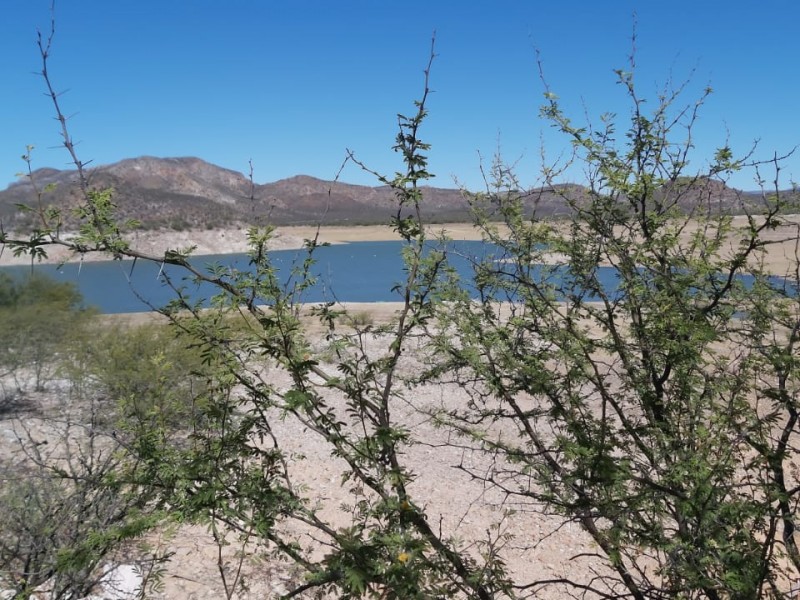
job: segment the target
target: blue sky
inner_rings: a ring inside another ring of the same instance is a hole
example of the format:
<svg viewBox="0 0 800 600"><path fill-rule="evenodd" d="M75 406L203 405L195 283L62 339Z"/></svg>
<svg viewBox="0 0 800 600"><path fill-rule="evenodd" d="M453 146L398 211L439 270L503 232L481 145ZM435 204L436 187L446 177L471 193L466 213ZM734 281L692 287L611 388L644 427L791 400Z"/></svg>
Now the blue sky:
<svg viewBox="0 0 800 600"><path fill-rule="evenodd" d="M420 91L432 33L436 31L436 58L431 76L430 116L420 136L432 144L430 166L438 186L453 186L454 178L469 187L480 187L479 156L488 162L499 147L508 162L517 162L520 180L528 186L537 183L543 146L550 161L565 149L564 141L537 115L544 96L534 50L540 51L548 83L576 121L615 111L623 123L629 109L612 70L627 67L634 11L637 15L637 80L642 95L653 99L669 77L678 82L692 76L683 102L690 103L709 85L714 89L696 125L694 167L698 168L727 137L735 152L744 153L759 139L756 156L763 158L789 151L800 142L800 81L798 77L800 5L797 1L633 0L492 1L402 0L58 0L55 7L56 29L50 69L55 88L66 92L61 98L81 159L101 165L136 156L195 156L244 173L252 159L256 182L264 183L301 173L332 180L349 148L375 170L390 173L401 167L392 149L398 112L411 112ZM35 145L34 166L69 167L40 77L34 73L42 68L35 43L37 29L49 29L50 0L4 0L0 32L0 75L4 84L0 117L0 188L25 167L20 158L27 144ZM374 178L350 165L341 176L344 181L371 184ZM800 155L784 163L783 180L800 179ZM754 190L752 172L734 175L731 184Z"/></svg>

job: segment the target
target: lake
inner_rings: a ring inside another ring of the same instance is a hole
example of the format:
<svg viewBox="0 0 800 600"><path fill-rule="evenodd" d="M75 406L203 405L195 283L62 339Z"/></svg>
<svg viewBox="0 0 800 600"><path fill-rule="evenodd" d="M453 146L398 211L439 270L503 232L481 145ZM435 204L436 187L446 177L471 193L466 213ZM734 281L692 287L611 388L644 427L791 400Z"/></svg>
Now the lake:
<svg viewBox="0 0 800 600"><path fill-rule="evenodd" d="M344 302L388 302L401 300L401 293L392 289L406 278L401 257L402 241L360 242L319 247L315 253L316 263L312 269L319 282L302 297L303 302L323 302L333 300ZM97 307L102 313L125 313L147 311L163 306L175 297L173 290L163 282L161 265L144 261L117 261L73 262L61 266L37 264L32 268L38 273L60 280L76 283L87 304ZM480 241L454 241L449 244L451 261L467 286L472 280L471 261L497 255L497 247ZM238 269L248 269L249 257L245 254L194 256L190 261L199 268L215 264ZM292 265L305 258L303 250L278 250L269 252L282 280L288 280ZM186 289L193 299L207 299L216 292L212 285L197 286L192 282L185 282ZM617 274L614 268L602 267L599 272L600 281L606 291L613 292L617 286ZM16 277L24 277L32 271L30 266L0 267L0 271ZM180 267L165 266L163 270L177 283L183 282L184 272Z"/></svg>
<svg viewBox="0 0 800 600"><path fill-rule="evenodd" d="M401 255L402 242L395 241L360 242L319 247L315 253L316 263L312 269L319 282L302 297L304 302L322 302L334 299L343 302L388 302L401 300L400 293L392 290L405 277ZM174 297L174 291L164 283L161 264L140 261L123 260L119 261L99 261L71 262L62 266L45 264L4 267L0 271L22 278L33 271L58 280L76 283L87 305L95 306L103 313L125 313L147 311L164 305ZM451 261L465 280L471 281L470 261L466 258L479 259L496 252L495 246L479 241L458 241L451 244ZM192 264L200 268L215 264L238 269L248 269L249 257L245 254L198 255L191 259ZM301 250L275 250L269 254L281 277L287 281L293 264L304 259L305 253ZM214 287L206 285L198 287L193 282L185 282L186 288L194 299L207 298L214 294ZM185 277L181 268L167 265L163 270L178 283Z"/></svg>

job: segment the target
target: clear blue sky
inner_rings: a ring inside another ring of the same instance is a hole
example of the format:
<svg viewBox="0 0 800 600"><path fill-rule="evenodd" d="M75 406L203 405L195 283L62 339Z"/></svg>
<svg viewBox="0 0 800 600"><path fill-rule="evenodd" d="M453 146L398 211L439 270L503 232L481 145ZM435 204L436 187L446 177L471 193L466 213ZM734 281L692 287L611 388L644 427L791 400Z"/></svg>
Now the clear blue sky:
<svg viewBox="0 0 800 600"><path fill-rule="evenodd" d="M50 68L54 86L67 92L61 97L81 159L101 165L136 156L194 156L243 172L252 158L257 183L303 174L333 179L348 147L376 170L391 173L401 165L390 149L396 133L396 113L413 111L412 102L419 95L432 32L436 30L436 57L431 80L430 116L421 136L433 145L430 163L435 185L452 186L454 177L471 188L479 185L479 152L488 160L499 146L508 161L517 161L523 184L536 183L542 143L553 158L565 147L537 114L543 95L534 49L539 48L549 83L576 119L613 111L624 117L629 109L612 69L627 67L634 10L638 20L637 80L644 96L653 97L667 79L693 78L684 101L691 102L707 84L716 91L703 110L696 134L695 167L728 137L734 150L743 153L758 139L758 157L787 152L800 142L800 45L797 41L800 5L796 0L673 0L452 1L442 0L57 0L56 31ZM3 83L0 117L0 188L25 167L19 158L28 143L35 145L35 166L68 167L42 81L34 73L41 68L35 41L37 28L49 29L50 0L4 0L0 28L0 73ZM341 178L354 183L375 183L369 175L349 166ZM784 175L800 181L800 155L786 162ZM751 172L733 178L736 187L754 189Z"/></svg>

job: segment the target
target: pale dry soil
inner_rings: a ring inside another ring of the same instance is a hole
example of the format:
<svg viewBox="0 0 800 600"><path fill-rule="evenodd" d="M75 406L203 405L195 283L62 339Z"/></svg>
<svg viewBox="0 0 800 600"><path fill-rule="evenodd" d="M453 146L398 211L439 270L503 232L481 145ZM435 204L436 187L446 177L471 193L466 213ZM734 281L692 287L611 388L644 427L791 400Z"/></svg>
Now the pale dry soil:
<svg viewBox="0 0 800 600"><path fill-rule="evenodd" d="M575 556L592 548L592 544L577 527L563 526L559 519L547 516L540 507L511 504L497 492L470 478L463 468L487 475L495 467L488 458L465 447L446 433L434 427L426 413L432 409L460 407L469 400L465 392L454 385L427 385L404 390L393 406L395 418L411 430L415 442L404 450L403 460L416 477L408 490L435 530L460 540L461 547L478 556L482 539L504 537L502 553L511 575L517 582L540 578L590 576L591 561ZM320 514L336 527L347 527L352 517L340 507L360 499L342 479L343 463L331 455L331 447L297 420L273 414L271 423L275 436L289 457L294 484L305 489L305 497L320 506ZM224 597L218 569L219 551L206 527L188 525L148 536L150 546L175 552L167 566L163 590L148 597L170 599L215 599ZM229 578L240 557L248 589L237 592L233 597L241 600L279 597L300 580L294 568L270 556L266 548L231 537L221 556ZM0 453L15 452L17 435L30 433L34 440L51 439L50 447L57 447L59 432L45 416L52 413L62 417L68 409L58 397L58 383L47 393L31 395L27 410L0 421ZM380 323L391 319L399 304L349 304L349 312ZM297 524L287 523L284 527L319 559L327 549L317 541L321 536L307 531ZM336 371L322 335L312 334L312 352L320 358L321 369L333 375ZM412 347L401 363L401 375L412 376L425 366L425 358ZM368 353L378 356L388 351L388 336L367 337ZM114 564L123 566L122 573L128 573L139 552L134 548L113 558ZM270 383L285 390L292 384L284 371L269 371ZM134 598L108 590L98 592L98 598ZM331 395L329 401L339 410L343 410L341 398ZM560 598L559 593L543 593L542 598ZM140 314L133 322L147 318Z"/></svg>
<svg viewBox="0 0 800 600"><path fill-rule="evenodd" d="M246 229L236 228L213 230L200 229L180 231L164 230L131 232L126 237L131 243L133 249L156 257L163 256L167 250L181 250L193 248L192 253L197 256L247 252L248 248ZM305 240L316 239L322 243L339 244L363 241L388 241L401 239L389 225L369 225L365 226L289 226L276 228L269 245L274 250L302 248ZM788 215L783 218L783 224L776 229L764 231L760 238L767 243L764 258L772 273L782 276L795 275L800 249L798 242L800 235L800 215ZM482 240L482 232L469 223L430 224L427 229L429 235L433 237L443 234L454 240ZM110 256L100 253L92 253L79 257L62 245L52 245L47 248L48 256L41 261L53 264L82 260L109 260ZM24 255L15 257L9 248L0 248L0 266L25 265L32 263L30 257ZM696 221L689 221L681 230L679 238L685 243L701 230ZM548 263L559 263L564 261L564 257L554 253L545 253L542 258ZM723 247L725 255L729 255L738 247L734 235ZM734 229L746 227L747 219L743 216L735 216L732 224ZM509 230L500 224L497 228L501 235Z"/></svg>
<svg viewBox="0 0 800 600"><path fill-rule="evenodd" d="M126 236L133 249L150 255L161 256L168 250L180 250L194 247L193 254L197 256L232 253L242 253L248 251L247 232L243 227L230 229L208 230L203 229L179 231L164 230L132 232ZM269 245L274 250L302 248L305 240L317 239L321 243L338 244L363 241L383 241L400 240L399 236L390 226L374 225L370 226L289 226L276 228ZM480 233L471 224L453 223L454 224L432 225L427 229L433 237L443 232L456 240L481 239ZM68 248L58 245L47 246L47 257L42 262L54 264L79 260ZM16 256L6 247L0 256L0 266L31 264L29 256ZM100 253L84 255L83 260L108 260L112 257Z"/></svg>

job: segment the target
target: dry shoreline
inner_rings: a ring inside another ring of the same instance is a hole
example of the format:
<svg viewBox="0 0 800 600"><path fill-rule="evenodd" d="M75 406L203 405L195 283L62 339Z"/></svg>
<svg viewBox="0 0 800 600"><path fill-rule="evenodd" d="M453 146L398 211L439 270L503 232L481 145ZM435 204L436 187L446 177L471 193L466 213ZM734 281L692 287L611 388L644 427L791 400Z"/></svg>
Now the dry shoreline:
<svg viewBox="0 0 800 600"><path fill-rule="evenodd" d="M337 310L343 310L353 317L362 314L368 315L371 323L377 325L388 324L404 306L403 302L398 301L384 302L344 302L337 306ZM153 311L144 312L99 314L94 317L100 323L109 325L136 326L150 323L167 322L167 318L160 313ZM309 317L304 320L306 334L315 334L323 331L322 324L315 318ZM305 305L310 308L316 305Z"/></svg>
<svg viewBox="0 0 800 600"><path fill-rule="evenodd" d="M248 248L246 227L211 230L205 229L179 231L165 230L131 232L127 237L134 249L149 255L162 256L168 250L179 250L194 247L193 256L247 252ZM301 249L305 240L318 237L318 241L333 244L370 241L391 241L400 239L397 233L388 225L367 225L363 226L295 226L276 227L269 245L272 250ZM782 276L792 276L800 260L800 215L786 215L781 226L761 232L761 240L767 243L764 256L765 266L774 274ZM448 223L428 226L429 235L433 237L443 233L455 240L482 240L482 232L471 223ZM46 247L48 256L40 262L48 264L58 264L82 259L60 244ZM15 265L29 265L32 259L27 256L14 257L9 248L0 248L0 267ZM700 231L700 225L691 220L681 231L680 236L685 243ZM109 260L109 255L101 253L90 253L82 257L86 261ZM733 217L732 227L736 229L747 227L746 216ZM732 253L737 245L731 240L728 252ZM559 262L559 256L552 255L553 262Z"/></svg>
<svg viewBox="0 0 800 600"><path fill-rule="evenodd" d="M193 255L197 256L246 252L248 248L246 227L208 230L204 229L179 231L165 230L132 232L127 238L134 249L147 254L162 255L168 250L180 250L194 246ZM401 239L389 225L369 225L365 226L294 226L276 227L269 248L277 250L302 248L304 241L318 236L318 241L333 244L369 241L391 241ZM464 240L481 240L480 232L468 223L433 224L427 229L432 236L444 232L453 239ZM56 264L80 259L63 246L53 245L46 248L48 256L40 262L47 264ZM32 261L28 256L15 257L6 247L0 256L0 266L27 265ZM109 260L109 256L102 253L89 253L82 258L86 261Z"/></svg>

